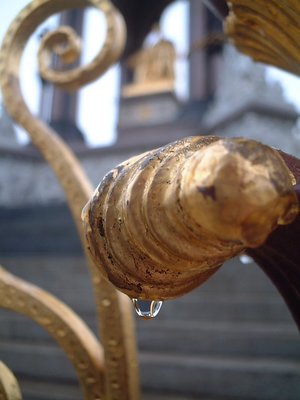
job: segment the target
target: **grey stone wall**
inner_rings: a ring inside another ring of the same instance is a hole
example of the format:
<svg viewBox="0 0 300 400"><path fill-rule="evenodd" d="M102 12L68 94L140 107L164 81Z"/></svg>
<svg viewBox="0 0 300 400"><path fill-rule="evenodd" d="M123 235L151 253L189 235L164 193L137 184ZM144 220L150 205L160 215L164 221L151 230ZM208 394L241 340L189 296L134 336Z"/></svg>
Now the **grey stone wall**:
<svg viewBox="0 0 300 400"><path fill-rule="evenodd" d="M300 157L300 137L294 134L298 115L284 99L279 85L270 85L265 82L265 68L239 53L228 45L224 52L224 61L215 99L206 113L199 130L221 136L243 136L255 139ZM0 206L20 206L36 204L52 204L64 202L64 195L51 170L40 157L27 150L23 150L14 143L14 149L7 147L6 137L12 134L12 128L5 116L0 133ZM95 186L100 182L105 173L119 163L132 156L148 149L146 144L142 144L140 137L144 133L142 129L140 133L136 132L138 145L132 147L92 149L88 151L82 151L77 154L81 163L87 174ZM171 129L166 128L160 144L174 140ZM182 129L182 136L191 134L188 130ZM155 147L156 143L152 143L151 147Z"/></svg>
<svg viewBox="0 0 300 400"><path fill-rule="evenodd" d="M0 157L0 206L22 206L26 205L39 204L43 205L64 202L64 194L56 179L54 174L47 164L40 158L28 156L24 153L17 154L12 152L8 152ZM141 148L134 150L125 150L114 153L110 150L101 149L99 152L95 151L88 152L84 155L78 156L81 163L88 176L96 187L99 183L104 175L115 166L126 159L145 150Z"/></svg>
<svg viewBox="0 0 300 400"><path fill-rule="evenodd" d="M289 109L294 107L284 99L282 90L279 84L268 84L265 78L265 65L255 62L248 57L238 52L234 47L228 45L224 47L222 70L218 78L217 90L215 96L215 100L211 105L210 109L206 115L205 120L212 123L214 119L218 119L229 114L235 109L246 103L260 101L275 106L284 107Z"/></svg>
<svg viewBox="0 0 300 400"><path fill-rule="evenodd" d="M264 275L253 263L243 265L236 259L226 265L202 287L178 300L166 302L156 322L137 321L143 391L153 393L152 399L177 399L191 400L197 398L224 398L240 400L297 400L300 395L300 377L299 368L300 346L296 328L283 301ZM5 150L0 150L0 189L1 263L11 272L48 290L69 305L96 331L94 302L89 278L73 223L63 203L64 196L52 172L42 159L29 149ZM290 139L295 117L282 112L265 114L247 106L259 99L281 110L285 107L278 87L274 92L266 87L261 67L256 67L248 61L240 69L237 55L226 49L224 71L215 102L206 115L206 126L216 127L216 134L227 136L249 136L291 152L299 150ZM78 400L82 398L74 373L64 355L45 332L27 319L1 310L0 317L0 331L1 357L12 369L21 383L25 400ZM146 145L132 148L113 148L93 150L78 153L78 157L95 187L107 171L125 159L147 150ZM244 111L228 119L228 115L240 108L244 104ZM160 397L159 392L170 395ZM276 104L269 101L274 96Z"/></svg>
<svg viewBox="0 0 300 400"><path fill-rule="evenodd" d="M295 139L292 134L292 131L294 127L294 120L284 120L280 118L272 118L253 112L249 112L242 116L239 120L220 128L219 134L226 137L239 137L241 136L253 139L296 156L300 156L300 141Z"/></svg>
<svg viewBox="0 0 300 400"><path fill-rule="evenodd" d="M4 147L8 149L14 149L19 147L19 146L15 130L12 122L3 106L0 105L0 148Z"/></svg>
<svg viewBox="0 0 300 400"><path fill-rule="evenodd" d="M265 66L261 64L253 62L250 58L243 55L230 46L226 46L224 52L224 59L222 67L222 72L220 75L215 100L211 105L205 116L204 123L210 126L216 126L213 133L220 136L233 137L241 136L251 138L287 152L296 156L300 156L300 139L294 134L297 121L297 113L294 109L293 105L289 104L284 98L282 89L278 83L273 84L267 83L265 76ZM229 117L237 112L240 115L234 119ZM239 113L239 109L244 111Z"/></svg>

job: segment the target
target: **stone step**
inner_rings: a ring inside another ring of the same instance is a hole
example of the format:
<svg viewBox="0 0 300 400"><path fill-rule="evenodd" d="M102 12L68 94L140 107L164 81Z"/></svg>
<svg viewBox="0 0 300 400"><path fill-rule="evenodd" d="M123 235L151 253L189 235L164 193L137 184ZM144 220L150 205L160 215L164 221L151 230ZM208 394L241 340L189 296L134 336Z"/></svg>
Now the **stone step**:
<svg viewBox="0 0 300 400"><path fill-rule="evenodd" d="M206 322L215 321L222 323L234 323L238 322L242 323L289 324L295 324L286 305L279 296L270 296L266 294L259 294L239 293L223 295L216 292L215 294L202 292L196 297L188 295L181 298L168 301L165 301L159 315L156 319L161 322L166 321L170 322L181 321ZM79 309L73 308L94 330L96 325L94 307L90 308L86 302L85 305L80 305ZM19 331L14 329L13 320L6 312L1 310L0 315L0 338L2 330ZM79 294L77 304L81 302L81 297Z"/></svg>
<svg viewBox="0 0 300 400"><path fill-rule="evenodd" d="M20 377L19 382L24 400L53 400L55 397L55 400L83 400L82 393L78 385L69 383L61 383L45 381L31 381ZM141 400L197 400L197 398L193 396L179 396L173 393L166 394L155 392L141 392ZM204 396L206 397L201 397L201 400L228 400L222 397L214 398Z"/></svg>
<svg viewBox="0 0 300 400"><path fill-rule="evenodd" d="M171 320L177 319L233 321L237 320L246 321L259 321L290 322L291 318L288 310L278 293L260 269L254 265L241 265L236 258L224 266L202 286L182 298L166 302L162 309L160 318ZM49 291L67 304L87 320L93 320L95 313L95 303L87 270L81 257L44 257L5 259L1 260L2 264L13 273L34 283Z"/></svg>
<svg viewBox="0 0 300 400"><path fill-rule="evenodd" d="M216 293L221 293L224 295L231 295L235 293L248 294L268 294L268 296L278 296L277 290L269 279L261 269L253 262L246 265L242 264L239 257L236 257L224 263L222 267L213 275L200 287L191 292L189 296L197 296L203 292L215 294Z"/></svg>
<svg viewBox="0 0 300 400"><path fill-rule="evenodd" d="M15 341L0 341L0 358L15 374L17 378L22 377L32 378L30 380L36 380L45 379L54 380L61 383L70 380L74 382L77 380L75 371L62 349L57 346L53 343L27 343Z"/></svg>
<svg viewBox="0 0 300 400"><path fill-rule="evenodd" d="M75 304L86 303L93 306L93 299L88 270L84 258L80 256L57 256L46 256L16 257L1 257L1 264L7 269L21 278L26 279L38 285L63 299L71 304ZM270 281L262 271L262 270L253 263L246 265L241 264L238 257L223 264L225 265L205 283L200 287L191 292L189 296L198 298L203 293L208 293L213 294L218 293L227 296L237 293L246 294L267 294L270 296L278 297L278 293Z"/></svg>
<svg viewBox="0 0 300 400"><path fill-rule="evenodd" d="M198 397L183 395L179 395L172 393L167 394L165 393L163 394L155 392L149 393L142 393L141 398L141 400L229 400L228 398L226 399L222 396L223 397L209 397L205 396L205 397L201 396L201 399ZM243 399L237 399L240 400L245 400Z"/></svg>
<svg viewBox="0 0 300 400"><path fill-rule="evenodd" d="M22 395L24 400L83 400L83 395L80 389L78 384L76 382L70 383L62 383L47 381L40 380L40 381L24 379L21 376L18 380L21 389Z"/></svg>
<svg viewBox="0 0 300 400"><path fill-rule="evenodd" d="M159 353L143 353L141 357L141 377L143 388L151 390L168 391L172 390L176 393L184 395L192 395L198 398L202 396L221 396L234 400L242 398L246 400L300 400L300 361L288 361L280 359L226 358L176 355Z"/></svg>
<svg viewBox="0 0 300 400"><path fill-rule="evenodd" d="M201 323L193 321L167 321L141 321L138 325L138 342L140 350L149 352L151 351L158 352L162 351L171 352L178 354L191 354L219 356L248 357L279 357L300 360L300 339L299 334L295 325L283 324L234 323L210 322Z"/></svg>
<svg viewBox="0 0 300 400"><path fill-rule="evenodd" d="M82 254L80 243L74 224L71 218L70 211L66 206L61 204L43 205L39 204L30 206L10 208L0 208L0 219L1 223L0 234L0 250L1 254L14 255L18 254L25 255L40 253L49 254L62 254L66 253L73 254Z"/></svg>
<svg viewBox="0 0 300 400"><path fill-rule="evenodd" d="M165 301L159 315L159 319L171 321L176 320L195 320L200 321L204 320L235 321L288 322L292 322L292 318L286 305L279 296L240 294L228 294L216 293L214 294L202 292L197 297L187 296L177 299ZM72 307L74 311L83 316L84 320L93 320L95 313L94 306L89 305L87 301L81 301L80 295L75 299L66 299L66 304Z"/></svg>
<svg viewBox="0 0 300 400"><path fill-rule="evenodd" d="M161 320L137 320L137 335L140 351L164 351L185 354L190 354L234 356L250 356L267 357L271 356L295 359L300 359L300 340L298 331L294 324L284 323L269 324L265 323L239 322L186 321L182 320L169 321ZM33 341L37 343L52 344L52 338L45 331L32 321L24 317L7 312L0 319L0 340L7 342L12 341L28 343ZM96 332L96 325L91 323L94 329Z"/></svg>
<svg viewBox="0 0 300 400"><path fill-rule="evenodd" d="M280 358L244 357L220 357L149 352L140 354L142 387L146 392L169 393L175 393L179 395L199 398L199 396L216 397L226 397L231 399L258 400L300 400L300 360L289 360ZM14 342L0 342L1 358L15 373L17 377L22 377L32 381L47 380L63 383L67 381L75 382L76 378L73 370L61 350L51 345L33 344L26 344Z"/></svg>
<svg viewBox="0 0 300 400"><path fill-rule="evenodd" d="M219 293L214 295L203 293L196 299L188 296L170 301L165 301L158 318L162 320L210 321L223 321L264 322L269 323L274 322L293 322L288 309L281 297L272 297L264 295L246 295L242 294L238 295L227 295L226 297Z"/></svg>

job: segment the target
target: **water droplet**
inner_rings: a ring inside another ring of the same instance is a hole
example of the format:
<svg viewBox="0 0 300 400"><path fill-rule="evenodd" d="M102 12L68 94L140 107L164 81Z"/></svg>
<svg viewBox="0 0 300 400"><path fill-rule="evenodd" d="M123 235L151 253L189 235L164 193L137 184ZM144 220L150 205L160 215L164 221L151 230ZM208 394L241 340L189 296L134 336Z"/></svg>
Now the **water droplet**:
<svg viewBox="0 0 300 400"><path fill-rule="evenodd" d="M245 254L241 254L243 255L240 255L240 262L243 264L250 264L254 262L252 258Z"/></svg>
<svg viewBox="0 0 300 400"><path fill-rule="evenodd" d="M150 319L156 317L160 311L161 307L162 307L163 301L155 300L142 300L133 298L132 300L135 310L138 315L139 316L145 319Z"/></svg>

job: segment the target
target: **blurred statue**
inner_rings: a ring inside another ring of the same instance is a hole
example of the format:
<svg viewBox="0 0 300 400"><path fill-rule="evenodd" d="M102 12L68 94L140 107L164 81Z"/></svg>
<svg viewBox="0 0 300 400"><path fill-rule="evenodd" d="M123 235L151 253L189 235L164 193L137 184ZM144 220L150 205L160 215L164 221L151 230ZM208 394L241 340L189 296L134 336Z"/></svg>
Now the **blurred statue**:
<svg viewBox="0 0 300 400"><path fill-rule="evenodd" d="M138 94L144 94L165 91L173 91L175 80L175 69L176 52L173 43L160 37L153 45L147 45L129 58L127 64L133 71L133 83L124 87L123 94L124 96ZM161 36L156 27L152 34Z"/></svg>
<svg viewBox="0 0 300 400"><path fill-rule="evenodd" d="M162 81L174 81L175 75L174 70L175 56L176 56L173 44L169 41L163 39L150 48L144 48L137 53L129 60L128 64L134 71L134 83L138 84Z"/></svg>

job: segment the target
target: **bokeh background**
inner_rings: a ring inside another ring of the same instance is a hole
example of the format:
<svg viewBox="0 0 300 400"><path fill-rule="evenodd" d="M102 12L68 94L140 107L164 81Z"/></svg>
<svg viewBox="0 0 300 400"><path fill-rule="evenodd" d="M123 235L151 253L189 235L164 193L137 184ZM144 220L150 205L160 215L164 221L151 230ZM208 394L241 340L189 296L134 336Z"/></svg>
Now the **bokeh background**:
<svg viewBox="0 0 300 400"><path fill-rule="evenodd" d="M101 46L105 32L105 22L101 14L93 10L69 12L51 17L34 34L25 52L21 72L23 93L33 113L55 128L75 152L93 183L97 185L108 170L129 157L185 136L195 135L244 136L255 139L300 157L300 88L299 79L273 68L258 64L240 54L226 42L189 52L194 45L222 30L222 23L198 0L182 0L173 2L164 9L160 18L160 32L154 30L145 38L144 47L151 46L163 38L173 41L177 56L175 66L176 77L174 90L131 97L123 96L123 88L132 83L132 74L125 60L114 66L96 82L71 95L56 89L39 78L36 55L41 37L62 22L69 22L81 33L83 40L81 63L87 63ZM300 398L300 345L297 330L283 301L267 278L248 256L243 255L228 263L202 287L181 299L166 302L155 321L137 321L143 399L180 400L204 399L209 400L295 400ZM0 263L13 273L50 291L69 305L96 331L94 302L86 266L78 238L61 190L53 174L30 142L25 132L13 123L1 105L0 121ZM81 399L81 394L73 370L62 352L45 332L26 318L0 310L0 357L14 372L20 382L25 400L58 400ZM27 4L28 0L15 0L0 4L0 40L18 11Z"/></svg>

